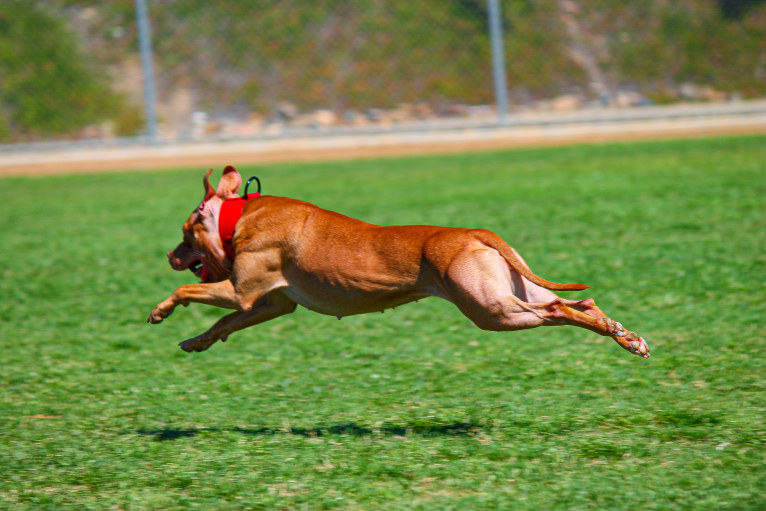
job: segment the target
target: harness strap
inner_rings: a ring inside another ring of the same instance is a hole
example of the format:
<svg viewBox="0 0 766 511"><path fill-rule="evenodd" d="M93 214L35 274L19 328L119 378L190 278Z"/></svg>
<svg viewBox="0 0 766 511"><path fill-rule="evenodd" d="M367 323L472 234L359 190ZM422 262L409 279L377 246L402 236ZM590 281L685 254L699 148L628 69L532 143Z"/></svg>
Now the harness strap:
<svg viewBox="0 0 766 511"><path fill-rule="evenodd" d="M236 225L242 215L243 210L247 201L260 197L260 193L250 193L245 197L239 197L223 200L219 214L219 234L223 248L228 258L234 260L233 238Z"/></svg>

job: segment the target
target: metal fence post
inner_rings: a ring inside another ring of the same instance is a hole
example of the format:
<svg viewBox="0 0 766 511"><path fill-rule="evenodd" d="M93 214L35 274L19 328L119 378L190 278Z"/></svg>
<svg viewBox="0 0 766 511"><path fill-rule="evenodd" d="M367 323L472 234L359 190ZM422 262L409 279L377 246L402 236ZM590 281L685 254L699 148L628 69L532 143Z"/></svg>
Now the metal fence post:
<svg viewBox="0 0 766 511"><path fill-rule="evenodd" d="M488 19L490 31L492 58L493 76L496 105L498 116L498 122L503 123L506 121L506 117L508 110L508 94L506 80L506 74L503 39L500 8L498 0L487 0L488 8Z"/></svg>
<svg viewBox="0 0 766 511"><path fill-rule="evenodd" d="M147 13L146 0L135 0L135 4L138 27L141 61L143 80L144 101L146 120L146 129L148 138L151 142L155 142L157 138L156 99L152 55L150 26Z"/></svg>

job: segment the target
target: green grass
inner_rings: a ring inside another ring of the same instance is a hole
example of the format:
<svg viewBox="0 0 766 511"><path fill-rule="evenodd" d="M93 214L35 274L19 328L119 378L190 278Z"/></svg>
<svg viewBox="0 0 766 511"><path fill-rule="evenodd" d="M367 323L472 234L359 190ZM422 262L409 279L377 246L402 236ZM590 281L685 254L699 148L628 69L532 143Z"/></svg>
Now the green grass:
<svg viewBox="0 0 766 511"><path fill-rule="evenodd" d="M175 344L208 328L224 311L198 305L180 309L160 326L143 323L152 307L192 276L171 271L163 255L179 241L181 221L201 197L201 170L0 180L2 268L0 323L0 507L10 509L219 509L243 508L436 509L764 509L764 322L766 246L766 137L742 137L654 143L619 144L336 163L275 165L240 170L260 175L267 193L293 196L376 223L426 223L492 228L518 249L538 274L557 281L590 283L594 289L568 296L593 296L604 310L648 339L653 357L645 361L588 331L569 327L500 334L479 331L449 303L432 298L385 313L337 319L304 311L237 333L203 354L183 354Z"/></svg>

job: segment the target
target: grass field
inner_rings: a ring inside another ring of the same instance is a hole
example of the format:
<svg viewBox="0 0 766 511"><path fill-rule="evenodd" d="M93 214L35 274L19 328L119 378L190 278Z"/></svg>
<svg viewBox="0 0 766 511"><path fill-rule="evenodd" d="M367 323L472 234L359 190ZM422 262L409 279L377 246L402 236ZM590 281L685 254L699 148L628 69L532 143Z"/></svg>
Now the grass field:
<svg viewBox="0 0 766 511"><path fill-rule="evenodd" d="M170 271L164 254L180 240L180 224L201 197L201 170L0 180L2 271L0 406L0 507L7 509L129 509L332 508L347 509L763 509L765 485L764 306L766 302L766 137L584 146L433 157L241 168L243 175L258 173L268 194L293 196L379 224L424 223L491 228L519 250L538 274L560 282L585 282L594 288L567 297L594 297L602 309L648 339L653 355L646 361L587 331L570 327L493 334L476 329L451 304L433 298L380 314L335 319L300 309L294 314L241 332L201 354L182 353L175 344L208 328L224 311L199 305L181 308L160 326L144 323L152 307L194 276Z"/></svg>

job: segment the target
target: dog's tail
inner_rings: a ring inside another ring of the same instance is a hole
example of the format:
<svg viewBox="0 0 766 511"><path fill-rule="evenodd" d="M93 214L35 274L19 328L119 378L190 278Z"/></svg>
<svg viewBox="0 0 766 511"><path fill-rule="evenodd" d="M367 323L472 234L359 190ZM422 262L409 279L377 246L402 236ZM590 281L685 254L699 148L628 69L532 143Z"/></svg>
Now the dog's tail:
<svg viewBox="0 0 766 511"><path fill-rule="evenodd" d="M558 283L546 280L535 274L531 270L515 250L501 239L500 237L490 231L480 229L472 232L480 241L499 252L510 266L512 268L528 280L546 289L563 291L568 290L580 290L589 289L590 286L582 284L566 284Z"/></svg>

